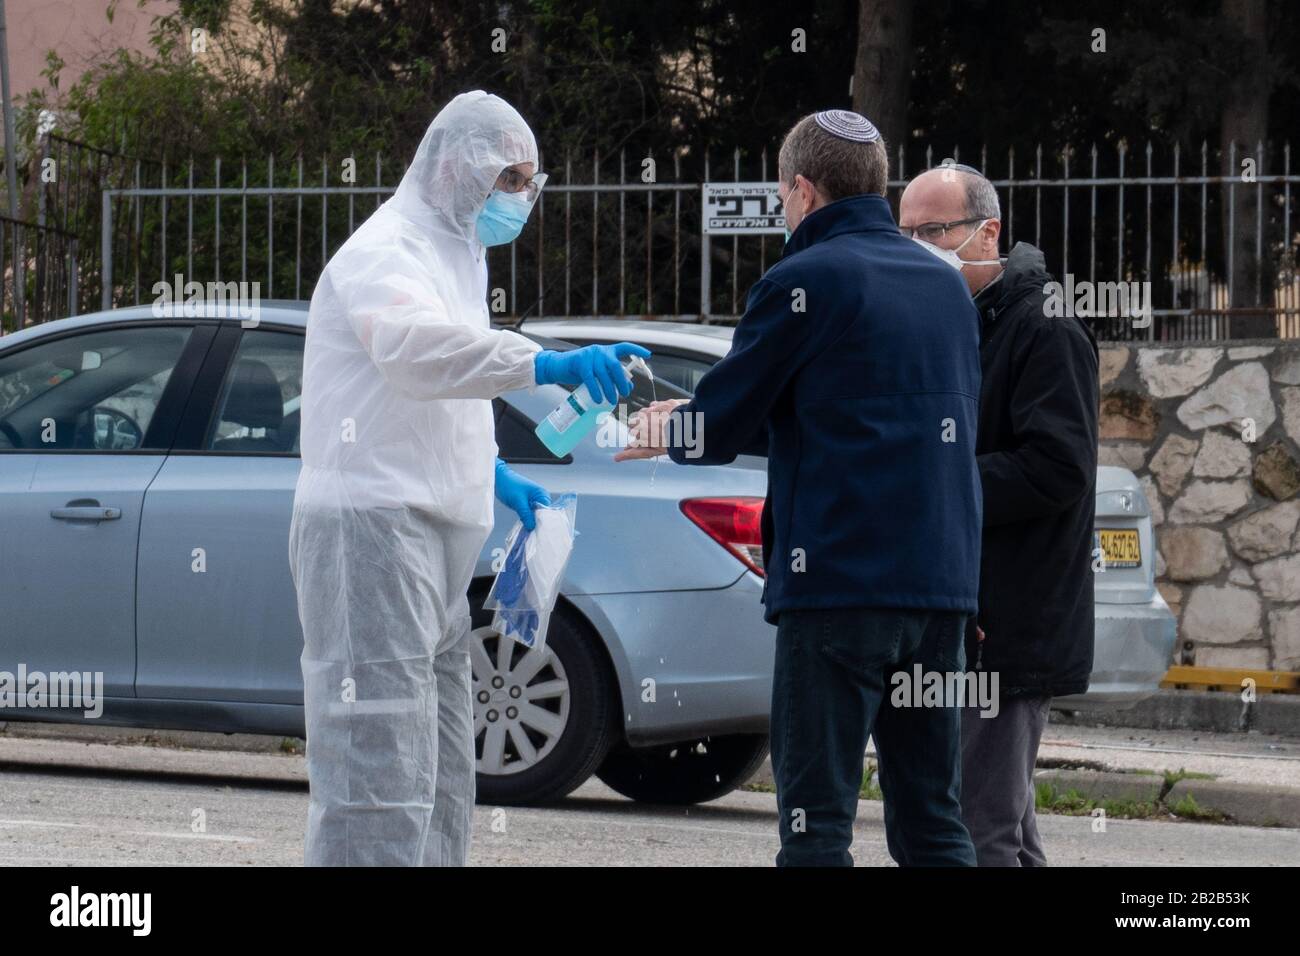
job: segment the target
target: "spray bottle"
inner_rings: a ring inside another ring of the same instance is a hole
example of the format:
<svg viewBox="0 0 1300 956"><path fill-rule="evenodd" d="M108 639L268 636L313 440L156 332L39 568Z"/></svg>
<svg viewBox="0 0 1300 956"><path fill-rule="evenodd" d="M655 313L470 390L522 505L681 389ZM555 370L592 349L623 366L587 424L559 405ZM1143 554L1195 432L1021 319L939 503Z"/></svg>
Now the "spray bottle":
<svg viewBox="0 0 1300 956"><path fill-rule="evenodd" d="M570 393L535 429L535 434L550 451L559 458L567 455L595 425L599 416L614 409L616 404L597 400L585 385L581 385ZM654 381L650 368L640 356L633 355L624 359L622 366L630 382L632 372L639 372Z"/></svg>

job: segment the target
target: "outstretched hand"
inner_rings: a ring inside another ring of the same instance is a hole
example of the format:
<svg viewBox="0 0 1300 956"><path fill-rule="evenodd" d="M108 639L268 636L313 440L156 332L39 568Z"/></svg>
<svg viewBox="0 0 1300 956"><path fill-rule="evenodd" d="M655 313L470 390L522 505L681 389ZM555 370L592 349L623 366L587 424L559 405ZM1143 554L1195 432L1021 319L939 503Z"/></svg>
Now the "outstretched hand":
<svg viewBox="0 0 1300 956"><path fill-rule="evenodd" d="M614 456L615 461L635 460L653 458L667 453L667 421L675 408L686 403L686 399L671 399L653 402L644 409L634 414L629 420L629 446Z"/></svg>

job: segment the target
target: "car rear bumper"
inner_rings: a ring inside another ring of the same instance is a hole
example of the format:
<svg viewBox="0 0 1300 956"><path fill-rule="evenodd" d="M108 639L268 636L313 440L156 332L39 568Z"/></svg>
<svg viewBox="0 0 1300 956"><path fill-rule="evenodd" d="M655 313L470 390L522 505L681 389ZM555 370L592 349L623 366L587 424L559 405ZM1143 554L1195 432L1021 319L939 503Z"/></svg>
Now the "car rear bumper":
<svg viewBox="0 0 1300 956"><path fill-rule="evenodd" d="M1163 598L1158 593L1152 601L1141 604L1095 604L1096 631L1094 664L1087 694L1056 698L1053 703L1072 707L1085 707L1103 705L1131 704L1155 693L1171 663L1176 641L1176 620Z"/></svg>
<svg viewBox="0 0 1300 956"><path fill-rule="evenodd" d="M685 740L709 734L764 733L768 730L776 629L764 621L761 601L762 579L748 571L728 588L571 596L567 597L603 634L617 673L623 706L623 726L629 743L639 746Z"/></svg>

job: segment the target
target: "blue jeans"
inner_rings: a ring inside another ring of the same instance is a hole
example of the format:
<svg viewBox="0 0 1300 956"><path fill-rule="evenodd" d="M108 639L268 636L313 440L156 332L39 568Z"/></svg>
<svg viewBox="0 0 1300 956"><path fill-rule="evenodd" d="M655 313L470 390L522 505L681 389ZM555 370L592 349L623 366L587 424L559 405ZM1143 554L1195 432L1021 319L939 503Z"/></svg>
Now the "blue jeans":
<svg viewBox="0 0 1300 956"><path fill-rule="evenodd" d="M901 865L975 866L975 851L960 814L960 707L897 707L890 704L891 676L900 671L912 676L918 663L923 673L963 671L965 613L871 608L782 611L778 623L772 704L771 753L776 785L781 845L776 865L852 865L851 844L868 735L874 735L884 801L887 844L892 857Z"/></svg>

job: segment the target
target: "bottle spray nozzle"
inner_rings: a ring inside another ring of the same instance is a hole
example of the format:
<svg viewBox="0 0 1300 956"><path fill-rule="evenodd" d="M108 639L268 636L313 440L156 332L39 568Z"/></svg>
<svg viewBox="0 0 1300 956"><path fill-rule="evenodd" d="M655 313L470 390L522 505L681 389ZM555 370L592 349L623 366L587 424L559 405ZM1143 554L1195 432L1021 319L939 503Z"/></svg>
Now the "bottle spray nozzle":
<svg viewBox="0 0 1300 956"><path fill-rule="evenodd" d="M642 374L653 381L653 376L648 365L641 356L632 355L625 358L624 367L629 373L638 372Z"/></svg>

